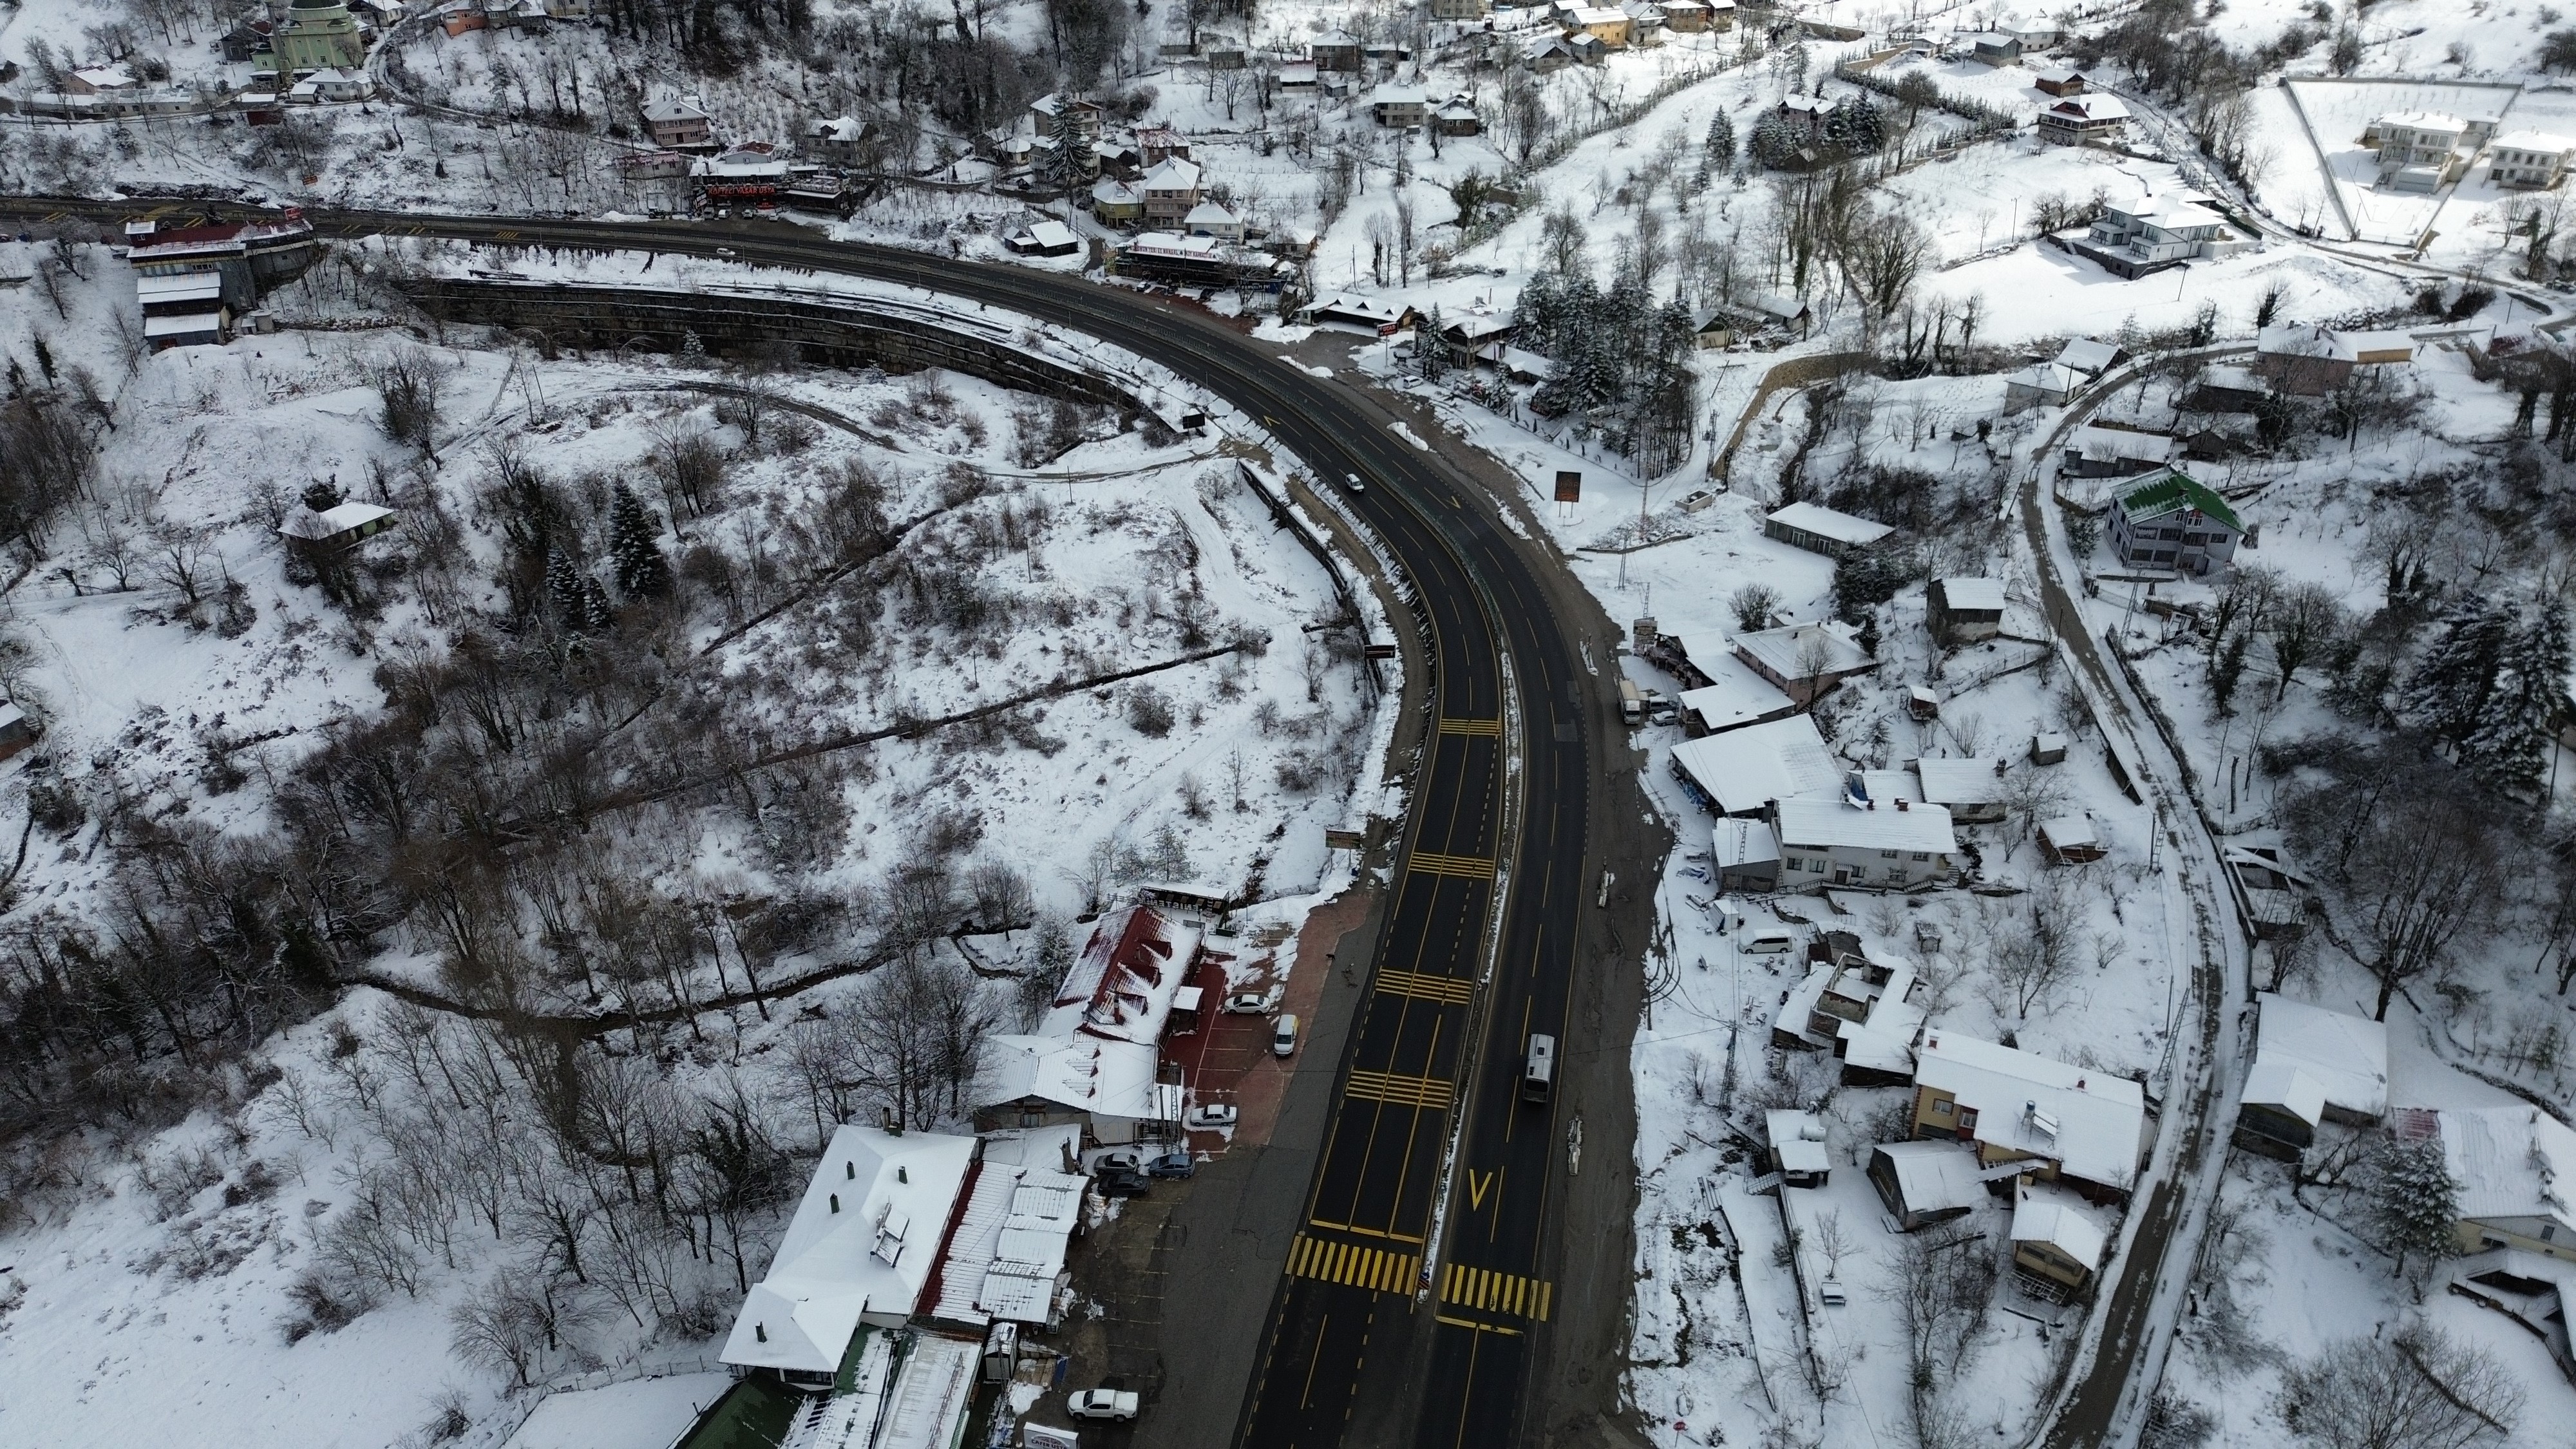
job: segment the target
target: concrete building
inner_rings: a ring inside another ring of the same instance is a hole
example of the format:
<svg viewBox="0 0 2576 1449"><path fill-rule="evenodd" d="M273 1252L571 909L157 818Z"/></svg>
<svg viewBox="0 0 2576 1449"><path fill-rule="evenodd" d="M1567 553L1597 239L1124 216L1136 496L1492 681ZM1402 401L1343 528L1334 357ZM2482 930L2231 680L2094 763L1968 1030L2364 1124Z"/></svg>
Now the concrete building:
<svg viewBox="0 0 2576 1449"><path fill-rule="evenodd" d="M2492 185L2520 189L2550 189L2558 185L2576 154L2576 141L2556 134L2525 130L2497 135L2490 143L2484 157L2489 166L2488 179Z"/></svg>
<svg viewBox="0 0 2576 1449"><path fill-rule="evenodd" d="M357 21L342 0L292 0L285 21L272 30L265 64L254 58L260 68L289 74L326 68L364 69L366 46Z"/></svg>
<svg viewBox="0 0 2576 1449"><path fill-rule="evenodd" d="M2115 146L2123 139L2130 111L2118 97L2106 94L2078 94L2063 97L2041 108L2036 115L2036 136L2045 144Z"/></svg>
<svg viewBox="0 0 2576 1449"><path fill-rule="evenodd" d="M2236 236L2225 217L2208 204L2209 198L2196 192L2178 191L2140 200L2108 202L2075 250L2129 280L2189 260L2230 256L2252 245L2250 240Z"/></svg>
<svg viewBox="0 0 2576 1449"><path fill-rule="evenodd" d="M1950 877L1957 847L1951 817L1942 807L1897 800L1860 804L1848 798L1775 798L1769 814L1782 851L1782 889L1813 889L1833 885L1902 891L1935 883Z"/></svg>
<svg viewBox="0 0 2576 1449"><path fill-rule="evenodd" d="M673 151L710 151L716 149L710 116L685 100L667 99L646 104L642 114L649 135L655 145Z"/></svg>
<svg viewBox="0 0 2576 1449"><path fill-rule="evenodd" d="M2385 1024L2264 993L2258 996L2258 1045L2240 1102L2234 1139L2239 1147L2293 1162L2313 1143L2315 1129L2327 1120L2358 1127L2378 1122L2388 1110L2388 1032Z"/></svg>
<svg viewBox="0 0 2576 1449"><path fill-rule="evenodd" d="M2213 491L2177 469L2169 468L2121 491L2111 506L2106 538L2117 558L2130 567L2167 568L2190 575L2204 575L2231 562L2246 529L2230 505Z"/></svg>

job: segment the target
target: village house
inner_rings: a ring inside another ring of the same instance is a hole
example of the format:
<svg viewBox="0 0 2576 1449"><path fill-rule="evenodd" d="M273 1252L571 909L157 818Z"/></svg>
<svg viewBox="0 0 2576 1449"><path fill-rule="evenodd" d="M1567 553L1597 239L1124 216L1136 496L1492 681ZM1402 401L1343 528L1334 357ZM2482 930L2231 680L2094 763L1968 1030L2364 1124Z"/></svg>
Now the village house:
<svg viewBox="0 0 2576 1449"><path fill-rule="evenodd" d="M803 136L804 153L813 160L835 166L854 168L867 165L873 148L867 122L843 114L838 117L808 121Z"/></svg>
<svg viewBox="0 0 2576 1449"><path fill-rule="evenodd" d="M2347 383L2359 366L2404 365L2412 360L2414 340L2402 331L2342 331L2318 324L2277 324L2260 329L2254 368L2277 392L2316 397Z"/></svg>
<svg viewBox="0 0 2576 1449"><path fill-rule="evenodd" d="M1434 131L1443 137L1465 137L1478 135L1481 131L1481 119L1473 103L1465 95L1458 95L1440 104L1431 114L1431 124Z"/></svg>
<svg viewBox="0 0 2576 1449"><path fill-rule="evenodd" d="M300 505L290 510L277 529L288 547L318 561L330 559L356 547L361 541L393 528L399 518L395 509L360 501L345 501L321 511Z"/></svg>
<svg viewBox="0 0 2576 1449"><path fill-rule="evenodd" d="M1245 221L1240 214L1214 201L1202 201L1188 212L1181 224L1187 235L1213 237L1238 244L1245 240L1247 229Z"/></svg>
<svg viewBox="0 0 2576 1449"><path fill-rule="evenodd" d="M2235 1145L2260 1154L2295 1163L2313 1142L2317 1126L2328 1121L2356 1127L2375 1124L2387 1113L2388 1045L2386 1024L2287 999L2274 993L2259 994L2256 1053L2241 1098L2234 1134Z"/></svg>
<svg viewBox="0 0 2576 1449"><path fill-rule="evenodd" d="M2070 97L2085 94L2087 89L2087 78L2081 70L2073 67L2049 67L2034 71L2032 79L2033 85L2046 94L2059 97Z"/></svg>
<svg viewBox="0 0 2576 1449"><path fill-rule="evenodd" d="M1392 335L1414 321L1416 316L1409 305L1341 294L1320 297L1305 309L1306 320L1318 324L1352 328L1379 336Z"/></svg>
<svg viewBox="0 0 2576 1449"><path fill-rule="evenodd" d="M2055 359L2056 363L2077 373L2087 380L2098 380L2112 369L2129 360L2130 352L2116 344L2088 338L2075 338L2066 342Z"/></svg>
<svg viewBox="0 0 2576 1449"><path fill-rule="evenodd" d="M168 230L146 223L141 231L131 228L126 260L136 273L137 301L146 340L153 349L214 343L229 337L234 320L250 309L264 290L298 275L318 252L311 226L292 208L284 219L272 222L238 222Z"/></svg>
<svg viewBox="0 0 2576 1449"><path fill-rule="evenodd" d="M1178 996L1203 963L1204 930L1179 913L1140 903L1100 916L1035 1032L990 1036L985 1064L974 1090L972 1103L977 1130L1081 1124L1091 1140L1108 1144L1167 1139L1177 1133L1182 1087L1160 1076L1160 1047Z"/></svg>
<svg viewBox="0 0 2576 1449"><path fill-rule="evenodd" d="M1511 312L1465 312L1443 319L1430 344L1440 348L1446 361L1452 366L1498 365L1504 349L1514 333L1515 323Z"/></svg>
<svg viewBox="0 0 2576 1449"><path fill-rule="evenodd" d="M1029 109L1037 134L1054 137L1060 126L1080 143L1087 143L1101 139L1104 108L1096 102L1067 97L1051 92L1030 103Z"/></svg>
<svg viewBox="0 0 2576 1449"><path fill-rule="evenodd" d="M1371 116L1377 125L1410 129L1426 124L1428 113L1428 98L1422 86L1388 85L1379 88L1370 101Z"/></svg>
<svg viewBox="0 0 2576 1449"><path fill-rule="evenodd" d="M1731 649L1710 653L1696 671L1701 682L1679 693L1676 702L1681 722L1690 736L1697 737L1786 718L1798 712L1801 704L1791 693L1764 676Z"/></svg>
<svg viewBox="0 0 2576 1449"><path fill-rule="evenodd" d="M1957 839L1947 810L1903 799L1861 802L1846 798L1777 798L1770 804L1770 819L1781 846L1783 890L1819 889L1830 885L1904 891L1939 882L1952 874Z"/></svg>
<svg viewBox="0 0 2576 1449"><path fill-rule="evenodd" d="M2313 882L2291 870L2276 848L2229 845L2222 852L2222 861L2239 900L2241 915L2259 940L2287 939L2303 935L2308 928L2308 906L2314 898Z"/></svg>
<svg viewBox="0 0 2576 1449"><path fill-rule="evenodd" d="M1135 132L1135 143L1142 165L1150 167L1170 158L1193 159L1189 142L1178 130L1167 126L1147 126Z"/></svg>
<svg viewBox="0 0 2576 1449"><path fill-rule="evenodd" d="M1778 889L1781 859L1776 835L1765 820L1723 816L1713 823L1711 844L1718 891L1763 894Z"/></svg>
<svg viewBox="0 0 2576 1449"><path fill-rule="evenodd" d="M1776 1110L1765 1112L1766 1156L1769 1169L1780 1174L1784 1185L1795 1187L1823 1187L1829 1180L1831 1161L1827 1148L1825 1124L1821 1115L1810 1111Z"/></svg>
<svg viewBox="0 0 2576 1449"><path fill-rule="evenodd" d="M2041 362L2008 375L2006 379L2004 411L2008 414L2036 406L2064 406L2086 380L2085 376L2059 362Z"/></svg>
<svg viewBox="0 0 2576 1449"><path fill-rule="evenodd" d="M1072 230L1062 222L1050 219L1039 219L1005 236L1003 245L1016 254L1047 257L1070 256L1080 251L1080 240Z"/></svg>
<svg viewBox="0 0 2576 1449"><path fill-rule="evenodd" d="M1471 22L1482 20L1488 12L1487 0L1429 0L1428 11L1431 18L1438 21Z"/></svg>
<svg viewBox="0 0 2576 1449"><path fill-rule="evenodd" d="M2060 462L2059 473L2071 478L2102 478L2129 477L2168 465L2177 449L2177 440L2169 435L2090 424L2077 428L2069 438Z"/></svg>
<svg viewBox="0 0 2576 1449"><path fill-rule="evenodd" d="M2082 94L2063 97L2041 108L2036 115L2036 136L2045 144L2115 146L2122 140L2130 111L2118 97L2106 94Z"/></svg>
<svg viewBox="0 0 2576 1449"><path fill-rule="evenodd" d="M2481 1108L2444 1108L2435 1113L2412 1109L2398 1114L2401 1141L2429 1128L2440 1140L2446 1167L2457 1189L2455 1239L2463 1254L2509 1248L2548 1259L2576 1260L2576 1209L2570 1208L2569 1183L2576 1183L2576 1132L2534 1106L2515 1103Z"/></svg>
<svg viewBox="0 0 2576 1449"><path fill-rule="evenodd" d="M1989 1170L2016 1163L2033 1178L2066 1182L2093 1202L2124 1198L2135 1184L2146 1139L2144 1097L2140 1082L2092 1068L2082 1068L1938 1027L1927 1030L1917 1055L1911 1134L1917 1140L1953 1139L1976 1144L1978 1164Z"/></svg>
<svg viewBox="0 0 2576 1449"><path fill-rule="evenodd" d="M1837 558L1875 546L1894 532L1892 527L1801 500L1774 511L1765 517L1763 532L1769 537L1805 550Z"/></svg>
<svg viewBox="0 0 2576 1449"><path fill-rule="evenodd" d="M2106 537L2115 555L2128 567L2168 568L2190 575L2204 575L2229 563L2246 530L2231 506L2217 494L2178 469L2169 468L2120 493L2112 505Z"/></svg>
<svg viewBox="0 0 2576 1449"><path fill-rule="evenodd" d="M683 100L666 99L646 104L642 114L648 134L655 145L671 151L713 151L717 145L712 129L711 119L705 111Z"/></svg>
<svg viewBox="0 0 2576 1449"><path fill-rule="evenodd" d="M1926 586L1926 623L1935 641L1945 647L1957 647L1994 638L1999 634L2006 601L2004 586L1998 579L1949 577L1932 579Z"/></svg>
<svg viewBox="0 0 2576 1449"><path fill-rule="evenodd" d="M6 760L32 746L37 738L37 731L22 709L12 703L0 703L0 760Z"/></svg>
<svg viewBox="0 0 2576 1449"><path fill-rule="evenodd" d="M1810 716L1803 714L1682 742L1672 748L1669 769L1694 800L1720 817L1763 817L1774 800L1839 793L1844 775Z"/></svg>
<svg viewBox="0 0 2576 1449"><path fill-rule="evenodd" d="M1315 89L1318 78L1318 68L1312 60L1301 60L1282 63L1277 72L1277 83L1282 90L1295 91Z"/></svg>
<svg viewBox="0 0 2576 1449"><path fill-rule="evenodd" d="M2565 174L2571 158L2576 156L2576 140L2550 133L2525 130L2496 135L2484 155L2490 166L2488 181L2495 186L2522 189L2550 189L2556 187Z"/></svg>
<svg viewBox="0 0 2576 1449"><path fill-rule="evenodd" d="M1141 223L1145 216L1143 195L1133 185L1111 178L1103 178L1093 183L1090 192L1090 206L1095 218L1105 224L1123 226Z"/></svg>
<svg viewBox="0 0 2576 1449"><path fill-rule="evenodd" d="M2268 382L2250 369L2235 364L2207 367L2186 404L2189 411L2228 414L2250 414L2272 393Z"/></svg>
<svg viewBox="0 0 2576 1449"><path fill-rule="evenodd" d="M1913 1071L1911 1044L1924 1019L1923 1010L1910 1004L1918 973L1909 962L1871 958L1849 932L1830 932L1812 948L1807 977L1787 994L1773 1021L1772 1045L1783 1050L1827 1051L1843 1062L1842 1079L1848 1085L1902 1085Z"/></svg>
<svg viewBox="0 0 2576 1449"><path fill-rule="evenodd" d="M1989 1197L1977 1157L1971 1150L1951 1141L1913 1140L1874 1146L1865 1172L1901 1231L1910 1233L1927 1226L1964 1216Z"/></svg>
<svg viewBox="0 0 2576 1449"><path fill-rule="evenodd" d="M2107 856L2107 846L2098 827L2089 814L2076 813L2041 821L2036 830L2036 842L2043 860L2052 865L2063 866L2099 861Z"/></svg>
<svg viewBox="0 0 2576 1449"><path fill-rule="evenodd" d="M1955 824L1997 823L2005 819L2004 784L2006 762L2001 759L1952 759L1920 758L1910 763L1923 801L1948 809Z"/></svg>
<svg viewBox="0 0 2576 1449"><path fill-rule="evenodd" d="M1845 679L1875 670L1877 662L1853 637L1834 626L1810 622L1739 634L1733 643L1736 657L1797 704L1804 707Z"/></svg>
<svg viewBox="0 0 2576 1449"><path fill-rule="evenodd" d="M2024 46L2018 37L1994 32L1971 35L1966 42L1971 58L1979 63L1994 67L2019 66Z"/></svg>
<svg viewBox="0 0 2576 1449"><path fill-rule="evenodd" d="M1713 11L1703 0L1661 0L1659 7L1663 15L1666 27L1676 34L1692 34L1705 33L1712 29Z"/></svg>
<svg viewBox="0 0 2576 1449"><path fill-rule="evenodd" d="M135 89L140 83L129 66L121 62L106 66L76 69L63 75L61 94L74 97L95 97Z"/></svg>
<svg viewBox="0 0 2576 1449"><path fill-rule="evenodd" d="M1318 72L1358 73L1363 67L1362 45L1357 38L1342 30L1332 29L1320 33L1308 44L1309 57Z"/></svg>
<svg viewBox="0 0 2576 1449"><path fill-rule="evenodd" d="M1581 6L1573 9L1565 18L1569 31L1573 36L1588 36L1607 49L1616 50L1627 48L1630 42L1633 23L1629 15L1622 10L1597 6Z"/></svg>
<svg viewBox="0 0 2576 1449"><path fill-rule="evenodd" d="M2090 1292L2110 1241L2110 1233L2095 1215L2097 1211L2070 1193L2043 1185L2028 1184L2017 1187L2010 1235L2014 1271L2025 1290L2055 1301L2071 1301Z"/></svg>
<svg viewBox="0 0 2576 1449"><path fill-rule="evenodd" d="M1170 157L1158 163L1143 175L1138 185L1143 197L1144 218L1148 225L1179 225L1202 200L1200 188L1201 169L1195 162L1177 157Z"/></svg>
<svg viewBox="0 0 2576 1449"><path fill-rule="evenodd" d="M2464 140L2473 151L2481 137L2473 137L2470 123L2453 114L2430 112L2406 112L2379 117L2370 124L2364 142L2375 147L2380 183L2398 191L2431 192L2456 179L2467 158L2462 153Z"/></svg>
<svg viewBox="0 0 2576 1449"><path fill-rule="evenodd" d="M364 69L367 49L358 23L343 0L292 0L283 23L271 29L268 50L264 56L254 56L254 64L262 69L290 74L325 68Z"/></svg>
<svg viewBox="0 0 2576 1449"><path fill-rule="evenodd" d="M2177 191L2136 201L2106 202L2100 216L2091 225L2085 240L2075 244L2077 251L2129 280L2189 260L2233 255L2251 243L2235 236L2224 216L2208 205L2209 198L2196 192Z"/></svg>

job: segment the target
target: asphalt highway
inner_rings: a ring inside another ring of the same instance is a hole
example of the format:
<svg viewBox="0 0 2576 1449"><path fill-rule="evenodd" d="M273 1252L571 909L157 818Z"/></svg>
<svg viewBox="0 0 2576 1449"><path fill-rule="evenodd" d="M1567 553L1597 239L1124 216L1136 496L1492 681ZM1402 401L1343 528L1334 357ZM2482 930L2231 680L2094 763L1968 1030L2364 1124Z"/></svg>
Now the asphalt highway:
<svg viewBox="0 0 2576 1449"><path fill-rule="evenodd" d="M1597 843L1588 839L1592 783L1626 742L1607 738L1606 683L1549 606L1532 544L1507 534L1443 458L1370 421L1343 386L1315 377L1211 318L1128 291L1055 274L820 238L782 228L316 211L306 215L325 236L395 232L505 245L652 250L873 277L1006 308L1131 349L1213 390L1253 417L1382 538L1414 585L1431 678L1420 758L1368 990L1348 1042L1301 1229L1284 1264L1234 1440L1257 1449L1327 1449L1335 1445L1505 1446L1531 1439L1532 1395L1571 1295L1625 1295L1624 1280L1563 1284L1552 1275L1568 1224L1553 1210L1579 1126L1560 1100L1525 1101L1518 1087L1529 1036L1554 1035L1569 1052L1568 1004ZM146 204L0 200L0 215L118 221Z"/></svg>

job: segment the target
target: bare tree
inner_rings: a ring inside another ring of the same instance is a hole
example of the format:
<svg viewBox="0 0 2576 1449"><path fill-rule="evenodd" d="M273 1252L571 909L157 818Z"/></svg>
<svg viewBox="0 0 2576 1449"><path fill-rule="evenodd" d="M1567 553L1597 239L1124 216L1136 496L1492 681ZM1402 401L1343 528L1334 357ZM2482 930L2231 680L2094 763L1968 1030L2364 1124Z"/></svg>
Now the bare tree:
<svg viewBox="0 0 2576 1449"><path fill-rule="evenodd" d="M2322 584L2303 582L2284 590L2267 610L2268 635L2277 675L2276 702L2286 697L2286 691L2298 670L2342 632L2346 616L2338 598Z"/></svg>
<svg viewBox="0 0 2576 1449"><path fill-rule="evenodd" d="M2087 950L2081 889L2071 874L2056 870L2040 876L2030 891L2018 900L2002 904L1987 920L1991 977L1998 1016L2009 1007L2016 1019L2027 1020L2033 1011L2052 1009Z"/></svg>
<svg viewBox="0 0 2576 1449"><path fill-rule="evenodd" d="M2391 1336L2349 1339L2285 1370L2277 1403L2284 1422L2304 1440L2333 1449L2461 1449L2509 1435L2520 1414L2525 1394L2509 1369L2482 1349L2453 1339L2438 1329L2417 1326Z"/></svg>
<svg viewBox="0 0 2576 1449"><path fill-rule="evenodd" d="M1754 582L1738 587L1729 598L1729 606L1739 631L1756 632L1769 628L1780 607L1781 597L1777 589L1767 583Z"/></svg>

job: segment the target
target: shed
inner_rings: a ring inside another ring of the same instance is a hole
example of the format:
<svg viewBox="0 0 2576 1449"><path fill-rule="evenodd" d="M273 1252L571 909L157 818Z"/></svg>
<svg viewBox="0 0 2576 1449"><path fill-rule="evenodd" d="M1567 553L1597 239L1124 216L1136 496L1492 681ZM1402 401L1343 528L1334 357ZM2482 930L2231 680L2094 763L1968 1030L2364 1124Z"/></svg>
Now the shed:
<svg viewBox="0 0 2576 1449"><path fill-rule="evenodd" d="M2038 829L2038 840L2043 856L2052 864L2067 865L2097 861L2104 857L2106 850L2100 834L2089 815L2067 815L2043 822Z"/></svg>
<svg viewBox="0 0 2576 1449"><path fill-rule="evenodd" d="M2062 97L2083 94L2087 85L2087 76L2078 68L2061 66L2044 68L2033 73L2033 85L2047 94Z"/></svg>
<svg viewBox="0 0 2576 1449"><path fill-rule="evenodd" d="M1928 1225L1966 1215L1988 1197L1974 1152L1956 1143L1926 1140L1879 1144L1872 1151L1866 1173L1901 1231L1912 1232Z"/></svg>
<svg viewBox="0 0 2576 1449"><path fill-rule="evenodd" d="M2109 1235L2090 1207L2070 1193L2042 1185L2026 1185L2018 1188L2011 1232L2014 1266L2026 1289L2060 1300L2077 1297L2091 1288L2109 1242Z"/></svg>
<svg viewBox="0 0 2576 1449"><path fill-rule="evenodd" d="M1049 257L1071 255L1080 249L1079 239L1071 229L1060 221L1042 220L1005 238L1004 246L1015 253Z"/></svg>
<svg viewBox="0 0 2576 1449"><path fill-rule="evenodd" d="M1799 548L1837 558L1873 546L1895 532L1891 526L1841 512L1802 500L1775 511L1764 518L1765 535Z"/></svg>
<svg viewBox="0 0 2576 1449"><path fill-rule="evenodd" d="M1712 828L1712 858L1718 890L1729 892L1764 893L1778 889L1781 855L1776 834L1766 821L1722 816Z"/></svg>
<svg viewBox="0 0 2576 1449"><path fill-rule="evenodd" d="M2004 585L1998 579L1954 577L1933 579L1926 587L1926 620L1935 641L1949 648L1993 638L1999 634L2006 601Z"/></svg>
<svg viewBox="0 0 2576 1449"><path fill-rule="evenodd" d="M1780 1172L1785 1185L1799 1187L1819 1187L1828 1184L1831 1162L1825 1139L1825 1125L1820 1114L1806 1111L1771 1111L1764 1114L1772 1168Z"/></svg>
<svg viewBox="0 0 2576 1449"><path fill-rule="evenodd" d="M2074 339L2067 342L2056 359L2057 363L2081 374L2089 380L2097 380L2106 372L2128 359L2128 352L2115 344L2091 339Z"/></svg>
<svg viewBox="0 0 2576 1449"><path fill-rule="evenodd" d="M2377 1122L2386 1114L2388 1093L2388 1044L2385 1024L2288 999L2275 993L2258 995L2258 1031L2255 1057L2241 1101L2235 1140L2240 1147L2292 1161L2312 1142L2314 1129L2327 1120L2360 1127Z"/></svg>
<svg viewBox="0 0 2576 1449"><path fill-rule="evenodd" d="M2029 754L2032 764L2044 766L2060 764L2065 760L2067 752L2067 739L2062 733L2047 732L2032 736Z"/></svg>
<svg viewBox="0 0 2576 1449"><path fill-rule="evenodd" d="M34 743L36 735L33 725L21 709L13 704L0 704L0 760L4 760L26 749Z"/></svg>
<svg viewBox="0 0 2576 1449"><path fill-rule="evenodd" d="M2084 376L2059 363L2042 361L2006 377L2004 411L2009 414L2035 406L2063 406L2084 382Z"/></svg>
<svg viewBox="0 0 2576 1449"><path fill-rule="evenodd" d="M351 501L318 512L302 505L290 511L277 530L288 542L288 546L313 555L337 554L357 545L361 540L389 529L397 515L395 510L370 503Z"/></svg>
<svg viewBox="0 0 2576 1449"><path fill-rule="evenodd" d="M2004 790L2005 761L2001 759L1924 759L1914 761L1912 767L1920 783L1923 799L1946 808L1955 823L1993 823L2005 819Z"/></svg>

